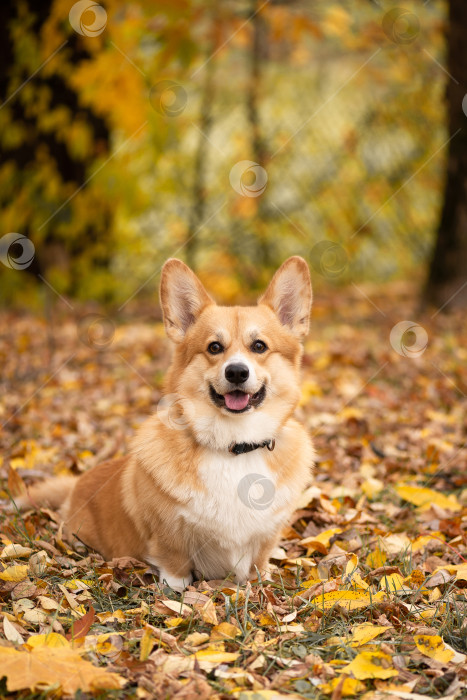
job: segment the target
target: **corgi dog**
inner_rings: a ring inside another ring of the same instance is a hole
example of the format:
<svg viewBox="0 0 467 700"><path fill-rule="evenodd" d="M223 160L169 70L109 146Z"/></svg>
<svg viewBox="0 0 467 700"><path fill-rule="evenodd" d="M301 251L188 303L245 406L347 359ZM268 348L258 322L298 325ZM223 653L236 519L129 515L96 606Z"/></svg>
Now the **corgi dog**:
<svg viewBox="0 0 467 700"><path fill-rule="evenodd" d="M133 441L129 456L100 464L80 476L50 479L33 487L18 503L20 508L42 503L58 509L70 534L108 559L129 555L150 565L160 579L176 591L183 591L195 578L222 579L231 574L239 584L251 578L268 577L268 559L302 492L310 480L314 457L311 440L303 426L293 416L300 397L299 378L303 339L308 332L312 293L308 265L298 256L289 258L279 269L255 307L217 306L192 270L178 259L168 259L161 272L160 297L166 333L175 346L173 359L166 377L164 393L156 413L143 424Z"/></svg>

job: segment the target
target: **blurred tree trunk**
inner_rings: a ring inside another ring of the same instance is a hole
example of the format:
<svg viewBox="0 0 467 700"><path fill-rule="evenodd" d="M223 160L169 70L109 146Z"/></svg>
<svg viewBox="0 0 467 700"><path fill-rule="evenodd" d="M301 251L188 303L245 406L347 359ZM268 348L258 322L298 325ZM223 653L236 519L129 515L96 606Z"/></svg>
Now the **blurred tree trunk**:
<svg viewBox="0 0 467 700"><path fill-rule="evenodd" d="M447 91L449 122L449 133L452 138L449 146L448 167L442 214L424 295L425 302L447 309L451 307L467 306L467 119L462 107L467 108L467 74L467 52L465 41L467 30L467 0L450 0L448 44L448 69L452 77L448 82Z"/></svg>
<svg viewBox="0 0 467 700"><path fill-rule="evenodd" d="M201 111L199 125L198 143L195 155L194 168L194 176L192 190L192 201L190 217L186 236L185 253L186 262L192 269L196 269L196 254L199 242L197 235L204 222L206 209L206 181L209 138L213 121L212 113L214 101L214 76L215 64L213 54L215 44L213 40L209 46L206 56L207 63L204 67L205 75L201 99Z"/></svg>
<svg viewBox="0 0 467 700"><path fill-rule="evenodd" d="M268 56L268 47L267 26L261 12L261 0L252 0L250 5L252 34L251 38L250 61L250 72L246 98L247 117L249 123L252 160L266 170L268 156L265 142L263 136L260 119L259 106L261 99L261 88L263 65ZM272 266L274 257L271 250L271 243L268 239L268 229L266 201L264 195L260 195L257 200L256 225L256 232L258 239L261 264L267 269Z"/></svg>

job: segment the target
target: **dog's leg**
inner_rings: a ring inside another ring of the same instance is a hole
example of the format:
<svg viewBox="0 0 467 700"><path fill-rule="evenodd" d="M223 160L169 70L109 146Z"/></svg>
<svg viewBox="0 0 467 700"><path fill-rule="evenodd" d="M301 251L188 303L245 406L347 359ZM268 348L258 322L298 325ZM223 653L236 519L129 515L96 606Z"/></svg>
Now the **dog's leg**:
<svg viewBox="0 0 467 700"><path fill-rule="evenodd" d="M271 581L271 566L269 562L269 558L272 550L273 550L275 542L268 541L262 544L257 555L254 559L250 574L250 579L254 579L260 577L262 581Z"/></svg>
<svg viewBox="0 0 467 700"><path fill-rule="evenodd" d="M182 592L193 582L192 565L188 558L179 553L177 559L172 552L168 562L167 557L155 556L146 556L145 559L159 578L160 585L167 585L174 590L178 592Z"/></svg>
<svg viewBox="0 0 467 700"><path fill-rule="evenodd" d="M183 577L172 576L169 572L160 567L159 568L159 583L163 585L164 583L174 590L181 593L192 583L193 579L191 572L187 575Z"/></svg>

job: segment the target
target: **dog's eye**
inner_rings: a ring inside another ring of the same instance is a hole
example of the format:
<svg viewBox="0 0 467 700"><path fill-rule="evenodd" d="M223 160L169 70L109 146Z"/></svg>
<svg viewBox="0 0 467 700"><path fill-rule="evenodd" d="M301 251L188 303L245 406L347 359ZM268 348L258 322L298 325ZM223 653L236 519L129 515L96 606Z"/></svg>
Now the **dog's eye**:
<svg viewBox="0 0 467 700"><path fill-rule="evenodd" d="M255 340L257 341L254 341L251 347L252 352L261 353L265 352L266 349L267 351L267 346L264 342L260 340Z"/></svg>
<svg viewBox="0 0 467 700"><path fill-rule="evenodd" d="M222 352L223 350L223 346L218 342L213 342L209 344L208 348L208 352L211 354L218 354Z"/></svg>

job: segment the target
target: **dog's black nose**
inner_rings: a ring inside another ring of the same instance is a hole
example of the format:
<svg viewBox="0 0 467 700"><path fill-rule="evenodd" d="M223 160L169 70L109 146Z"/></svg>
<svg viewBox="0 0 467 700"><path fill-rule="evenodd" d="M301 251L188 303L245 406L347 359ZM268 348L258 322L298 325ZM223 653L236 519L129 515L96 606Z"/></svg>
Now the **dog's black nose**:
<svg viewBox="0 0 467 700"><path fill-rule="evenodd" d="M248 379L249 375L249 370L247 366L243 364L234 364L234 363L227 366L225 370L225 376L228 381L234 384L240 384L244 382Z"/></svg>

